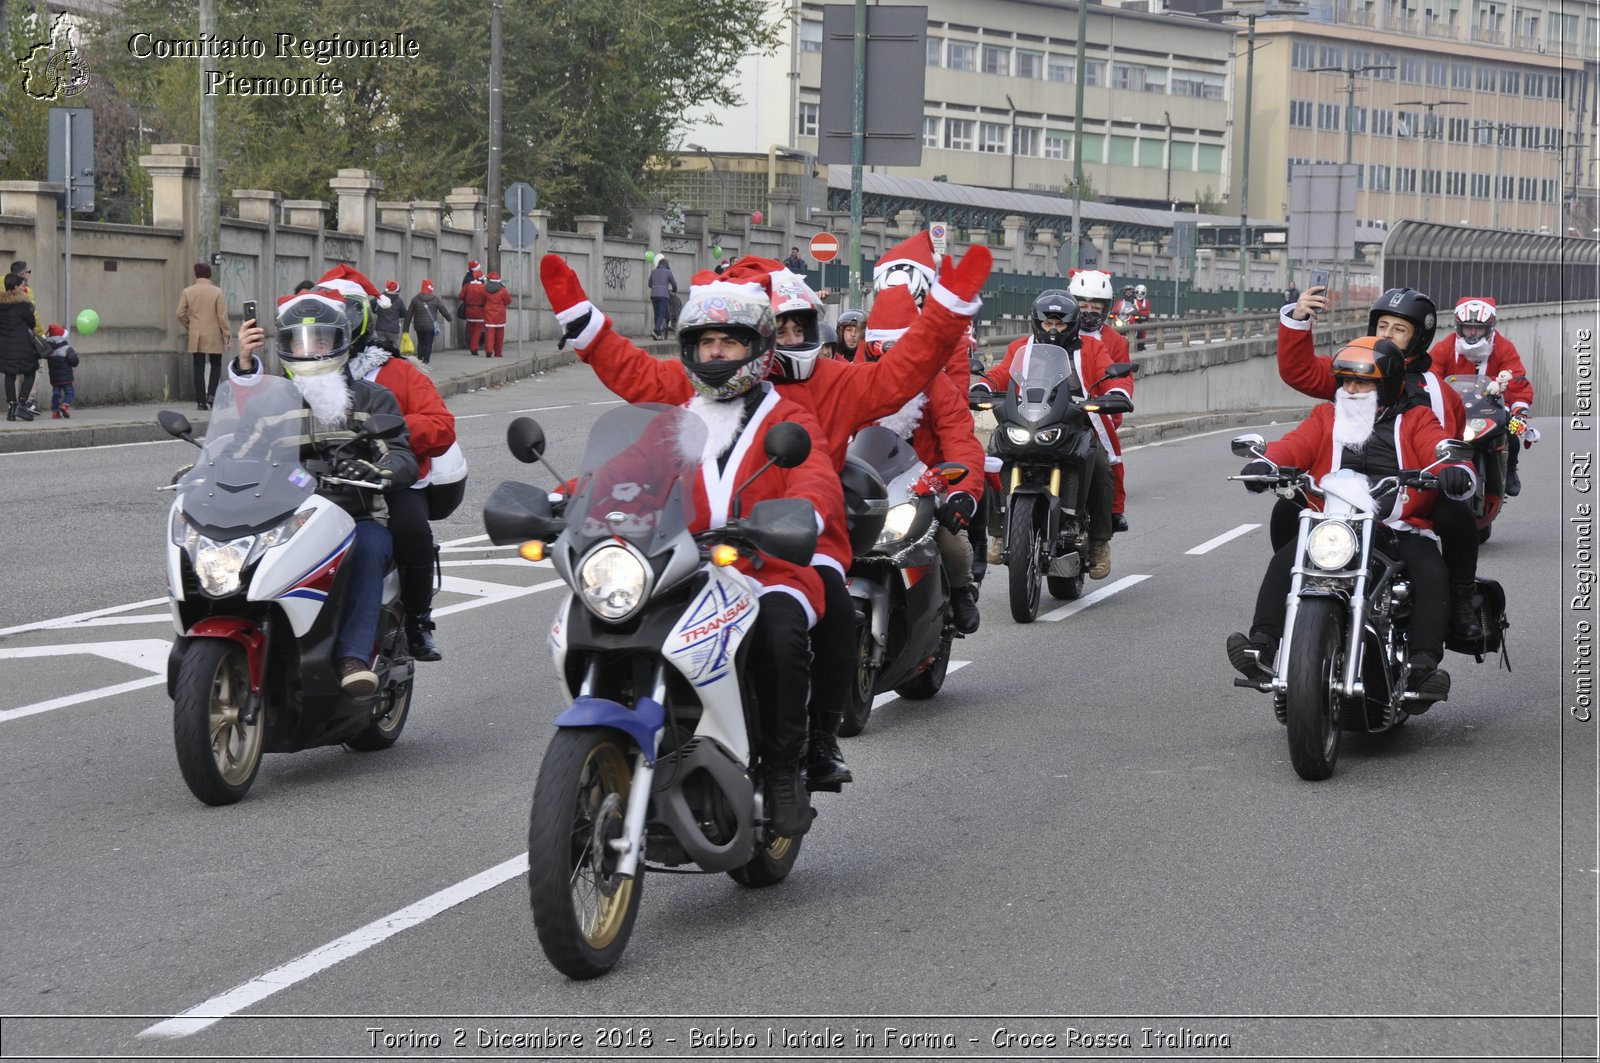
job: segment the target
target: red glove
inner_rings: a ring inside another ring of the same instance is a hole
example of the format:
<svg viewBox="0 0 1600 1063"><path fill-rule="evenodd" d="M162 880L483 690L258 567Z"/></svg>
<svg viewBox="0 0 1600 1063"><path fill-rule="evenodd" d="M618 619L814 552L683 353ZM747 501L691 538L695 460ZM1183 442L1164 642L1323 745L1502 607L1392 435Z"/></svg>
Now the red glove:
<svg viewBox="0 0 1600 1063"><path fill-rule="evenodd" d="M565 327L593 312L594 307L584 292L580 281L574 270L558 255L551 253L543 256L540 263L541 280L552 309L559 322Z"/></svg>
<svg viewBox="0 0 1600 1063"><path fill-rule="evenodd" d="M985 245L975 245L970 248L957 263L952 255L944 257L938 282L964 303L970 303L977 299L991 270L993 262L992 252Z"/></svg>

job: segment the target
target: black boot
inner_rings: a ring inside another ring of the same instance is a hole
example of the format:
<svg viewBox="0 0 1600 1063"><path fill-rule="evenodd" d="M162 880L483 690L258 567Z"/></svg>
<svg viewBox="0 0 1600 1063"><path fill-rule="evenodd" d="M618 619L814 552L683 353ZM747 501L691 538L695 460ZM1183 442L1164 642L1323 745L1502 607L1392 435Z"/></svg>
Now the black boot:
<svg viewBox="0 0 1600 1063"><path fill-rule="evenodd" d="M1522 487L1518 470L1518 464L1520 440L1513 439L1508 453L1504 492L1507 497L1517 497L1520 493Z"/></svg>
<svg viewBox="0 0 1600 1063"><path fill-rule="evenodd" d="M8 404L6 419L8 421L17 421L17 406L14 402Z"/></svg>
<svg viewBox="0 0 1600 1063"><path fill-rule="evenodd" d="M1420 653L1412 658L1408 688L1421 697L1406 703L1407 711L1414 715L1419 715L1427 711L1434 702L1447 700L1451 682L1448 672L1438 666L1438 660L1431 653Z"/></svg>
<svg viewBox="0 0 1600 1063"><path fill-rule="evenodd" d="M34 418L34 412L24 403L20 403L14 406L15 415L14 419L31 422Z"/></svg>
<svg viewBox="0 0 1600 1063"><path fill-rule="evenodd" d="M971 634L978 630L980 623L980 615L977 603L978 596L976 583L970 583L963 587L952 590L951 595L954 624L960 634Z"/></svg>
<svg viewBox="0 0 1600 1063"><path fill-rule="evenodd" d="M801 766L797 763L768 766L766 770L767 810L770 827L775 834L786 837L797 837L807 833L816 814L810 806L803 783Z"/></svg>
<svg viewBox="0 0 1600 1063"><path fill-rule="evenodd" d="M1275 640L1259 631L1248 636L1236 631L1226 639L1227 654L1231 665L1246 678L1258 682L1272 678L1276 649Z"/></svg>
<svg viewBox="0 0 1600 1063"><path fill-rule="evenodd" d="M441 661L443 655L431 632L436 628L431 618L431 603L434 591L434 569L429 566L406 566L400 570L401 598L406 614L406 633L409 652L419 662Z"/></svg>
<svg viewBox="0 0 1600 1063"><path fill-rule="evenodd" d="M1483 634L1477 611L1472 603L1475 590L1475 580L1452 580L1450 588L1450 603L1449 626L1453 637L1473 641L1481 639Z"/></svg>
<svg viewBox="0 0 1600 1063"><path fill-rule="evenodd" d="M843 784L853 781L853 774L844 760L835 733L838 722L835 718L832 727L813 731L809 737L806 773L808 791L841 792Z"/></svg>

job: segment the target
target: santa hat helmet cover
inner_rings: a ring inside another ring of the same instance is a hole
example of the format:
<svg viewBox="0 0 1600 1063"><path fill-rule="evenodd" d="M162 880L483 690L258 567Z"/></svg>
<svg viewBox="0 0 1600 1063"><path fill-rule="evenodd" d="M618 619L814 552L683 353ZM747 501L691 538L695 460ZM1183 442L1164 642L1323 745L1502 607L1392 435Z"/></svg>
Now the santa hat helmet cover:
<svg viewBox="0 0 1600 1063"><path fill-rule="evenodd" d="M887 250L873 267L874 288L881 293L894 286L907 286L918 306L937 279L933 244L930 234L925 230Z"/></svg>
<svg viewBox="0 0 1600 1063"><path fill-rule="evenodd" d="M875 360L906 334L919 318L919 311L909 290L903 285L897 285L882 292L877 298L867 319L864 340L869 358Z"/></svg>
<svg viewBox="0 0 1600 1063"><path fill-rule="evenodd" d="M338 292L343 298L350 325L350 337L352 346L357 346L368 334L371 325L369 299L378 297L379 291L372 281L359 271L345 264L341 264L331 269L319 279L317 287Z"/></svg>

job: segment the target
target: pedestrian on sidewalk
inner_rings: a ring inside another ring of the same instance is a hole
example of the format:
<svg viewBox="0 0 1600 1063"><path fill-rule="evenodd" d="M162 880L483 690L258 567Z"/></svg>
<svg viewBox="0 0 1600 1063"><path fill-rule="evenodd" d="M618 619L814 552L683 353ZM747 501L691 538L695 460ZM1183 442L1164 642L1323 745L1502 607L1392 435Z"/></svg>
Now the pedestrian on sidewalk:
<svg viewBox="0 0 1600 1063"><path fill-rule="evenodd" d="M9 272L22 278L22 289L35 307L35 324L33 328L33 334L42 338L44 334L43 322L39 317L36 300L31 289L31 270L25 260L14 260L10 265ZM19 396L19 408L25 407L30 414L38 415L39 409L32 393L29 389Z"/></svg>
<svg viewBox="0 0 1600 1063"><path fill-rule="evenodd" d="M373 322L372 326L373 340L392 354L400 354L400 336L403 331L402 320L406 306L399 292L398 281L391 279L386 282L383 292L372 303Z"/></svg>
<svg viewBox="0 0 1600 1063"><path fill-rule="evenodd" d="M654 314L652 334L654 340L664 340L668 322L668 317L671 300L678 288L667 257L663 254L657 257L656 264L649 277L649 293Z"/></svg>
<svg viewBox="0 0 1600 1063"><path fill-rule="evenodd" d="M792 246L789 256L783 260L784 266L797 275L804 277L806 270L806 265L800 254L798 246Z"/></svg>
<svg viewBox="0 0 1600 1063"><path fill-rule="evenodd" d="M484 357L502 357L507 318L507 310L512 301L511 293L504 285L498 272L490 272L484 288L483 305L484 331Z"/></svg>
<svg viewBox="0 0 1600 1063"><path fill-rule="evenodd" d="M34 414L25 403L32 390L40 355L34 344L34 335L37 323L34 307L22 277L8 272L3 281L4 291L0 295L0 374L4 374L4 389L8 407L6 417L7 421L33 421Z"/></svg>
<svg viewBox="0 0 1600 1063"><path fill-rule="evenodd" d="M194 283L182 291L176 317L188 333L188 349L192 357L193 380L197 409L208 410L220 381L222 353L232 348L232 335L223 291L211 281L211 266L204 262L193 265ZM206 370L209 361L209 383Z"/></svg>
<svg viewBox="0 0 1600 1063"><path fill-rule="evenodd" d="M52 419L70 419L72 405L75 401L74 370L80 363L79 355L69 342L65 329L61 324L51 323L46 330L46 342L51 348L46 360L52 391Z"/></svg>
<svg viewBox="0 0 1600 1063"><path fill-rule="evenodd" d="M442 331L441 322L453 320L436 291L431 279L423 279L418 293L411 301L406 311L402 329L414 328L416 332L417 359L425 365L431 364L431 352L436 338Z"/></svg>
<svg viewBox="0 0 1600 1063"><path fill-rule="evenodd" d="M484 309L486 293L482 271L475 260L470 263L471 269L458 294L459 313L465 318L467 326L467 344L470 355L477 356L484 341Z"/></svg>

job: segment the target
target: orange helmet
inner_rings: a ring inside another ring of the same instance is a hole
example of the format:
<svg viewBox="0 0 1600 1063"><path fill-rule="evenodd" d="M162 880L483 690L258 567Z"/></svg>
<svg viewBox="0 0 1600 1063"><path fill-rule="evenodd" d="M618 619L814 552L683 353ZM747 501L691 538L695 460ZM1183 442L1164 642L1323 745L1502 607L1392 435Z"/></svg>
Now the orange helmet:
<svg viewBox="0 0 1600 1063"><path fill-rule="evenodd" d="M1352 379L1372 382L1377 385L1378 401L1381 406L1391 406L1400 396L1405 384L1405 358L1398 345L1389 340L1370 336L1354 338L1336 352L1332 361L1332 371L1336 381Z"/></svg>

